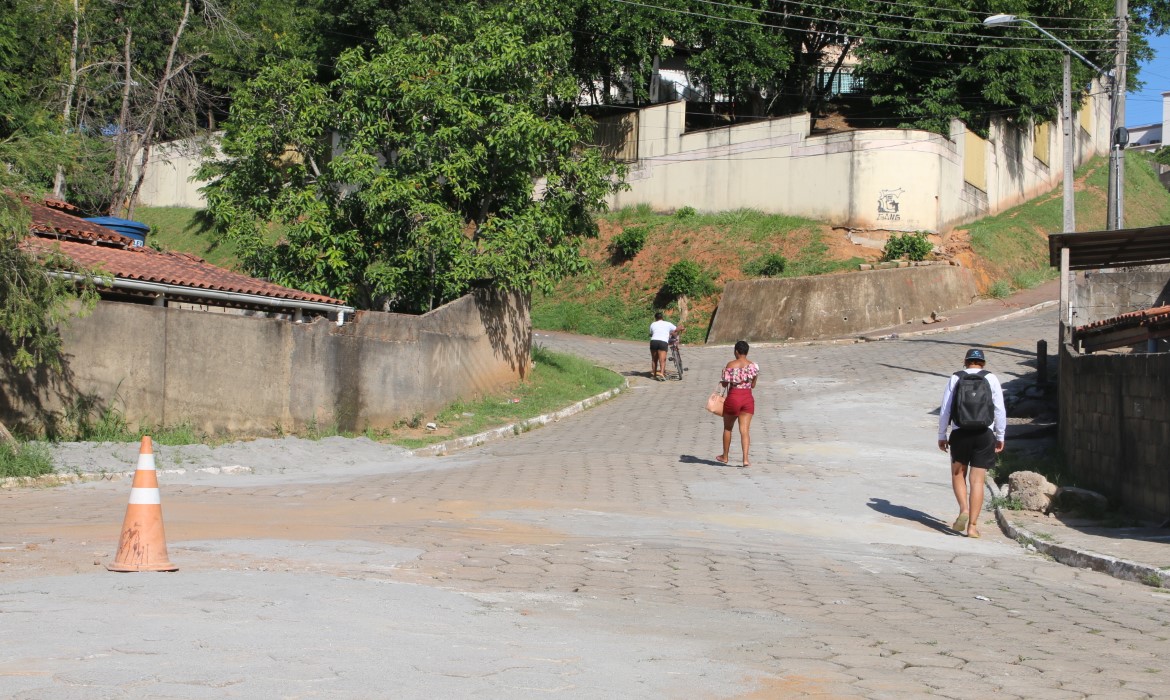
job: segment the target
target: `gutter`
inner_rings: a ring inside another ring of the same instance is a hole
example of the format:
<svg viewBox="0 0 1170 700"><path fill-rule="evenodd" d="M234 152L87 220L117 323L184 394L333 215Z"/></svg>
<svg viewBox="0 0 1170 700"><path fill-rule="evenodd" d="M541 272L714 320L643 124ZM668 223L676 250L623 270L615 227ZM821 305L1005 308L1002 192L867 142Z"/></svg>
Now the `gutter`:
<svg viewBox="0 0 1170 700"><path fill-rule="evenodd" d="M199 297L254 305L289 309L314 311L337 314L337 326L343 325L347 315L352 315L356 308L339 304L280 298L246 293L230 292L162 283L144 282L114 277L89 276L88 279L100 286L154 293L164 297L168 296ZM64 272L49 272L54 276L80 282L88 277L76 273Z"/></svg>

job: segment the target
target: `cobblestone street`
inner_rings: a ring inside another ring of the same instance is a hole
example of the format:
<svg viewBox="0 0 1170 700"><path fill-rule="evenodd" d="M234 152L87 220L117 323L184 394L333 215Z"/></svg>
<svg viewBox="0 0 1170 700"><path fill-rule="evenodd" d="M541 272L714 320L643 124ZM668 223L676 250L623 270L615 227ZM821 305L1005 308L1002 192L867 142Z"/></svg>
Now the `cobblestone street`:
<svg viewBox="0 0 1170 700"><path fill-rule="evenodd" d="M718 463L720 422L702 408L732 350L727 347L684 347L685 381L650 382L647 344L538 333L537 344L584 356L627 375L631 386L611 401L538 430L445 457L388 456L384 473L259 484L226 475L211 482L160 477L173 574L111 574L94 563L112 553L129 480L2 493L0 516L0 695L13 698L222 697L908 698L1170 698L1170 594L1032 555L1000 534L990 513L982 514L982 540L958 537L947 527L958 511L950 488L948 458L934 444L938 402L947 376L959 367L966 347L984 347L989 366L1007 386L1031 382L1038 339L1055 348L1055 312L1051 309L975 329L882 342L753 347L750 356L761 367L752 432L752 467L741 468L738 436L733 437L730 467Z"/></svg>

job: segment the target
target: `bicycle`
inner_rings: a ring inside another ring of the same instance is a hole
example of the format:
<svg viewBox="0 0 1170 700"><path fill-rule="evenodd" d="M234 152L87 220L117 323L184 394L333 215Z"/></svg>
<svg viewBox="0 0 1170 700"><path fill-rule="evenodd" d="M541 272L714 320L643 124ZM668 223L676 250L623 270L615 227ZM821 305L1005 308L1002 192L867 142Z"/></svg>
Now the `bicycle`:
<svg viewBox="0 0 1170 700"><path fill-rule="evenodd" d="M682 381L685 369L681 357L679 338L678 332L671 332L668 343L668 357L675 367L677 380Z"/></svg>

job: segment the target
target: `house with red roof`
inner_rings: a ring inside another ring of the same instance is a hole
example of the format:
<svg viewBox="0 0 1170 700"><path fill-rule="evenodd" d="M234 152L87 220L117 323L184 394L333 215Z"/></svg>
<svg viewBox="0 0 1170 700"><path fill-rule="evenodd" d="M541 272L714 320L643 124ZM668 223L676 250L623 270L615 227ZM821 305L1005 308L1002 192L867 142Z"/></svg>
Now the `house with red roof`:
<svg viewBox="0 0 1170 700"><path fill-rule="evenodd" d="M22 196L31 216L30 235L24 245L33 248L56 249L75 262L78 268L97 272L100 277L99 291L102 299L244 315L283 318L299 322L325 316L341 325L354 314L354 309L341 300L281 286L213 265L192 254L156 250L139 244L131 237L82 218L80 210L64 202L48 199L41 201ZM56 274L76 276L73 272L57 270Z"/></svg>
<svg viewBox="0 0 1170 700"><path fill-rule="evenodd" d="M81 405L116 411L128 425L142 427L187 425L206 434L253 435L283 434L322 425L353 432L391 427L404 418L441 409L456 400L498 391L524 378L530 369L531 327L526 294L482 289L420 316L356 310L341 300L285 287L219 267L188 254L159 251L139 244L135 237L81 218L79 211L64 202L24 199L31 216L30 233L20 245L66 255L73 263L49 269L51 274L78 279L81 274L93 275L102 299L89 314L73 317L61 325L62 365L61 372L22 372L0 361L0 421L28 433L68 433Z"/></svg>

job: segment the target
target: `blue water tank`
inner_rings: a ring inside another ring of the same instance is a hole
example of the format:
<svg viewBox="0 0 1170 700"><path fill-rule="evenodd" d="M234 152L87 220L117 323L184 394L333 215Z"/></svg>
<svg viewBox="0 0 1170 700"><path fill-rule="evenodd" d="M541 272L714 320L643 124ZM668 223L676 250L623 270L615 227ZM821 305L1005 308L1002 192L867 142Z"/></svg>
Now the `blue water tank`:
<svg viewBox="0 0 1170 700"><path fill-rule="evenodd" d="M116 217L93 217L86 220L110 229L133 240L133 246L144 246L146 238L150 230L149 226L143 223Z"/></svg>

